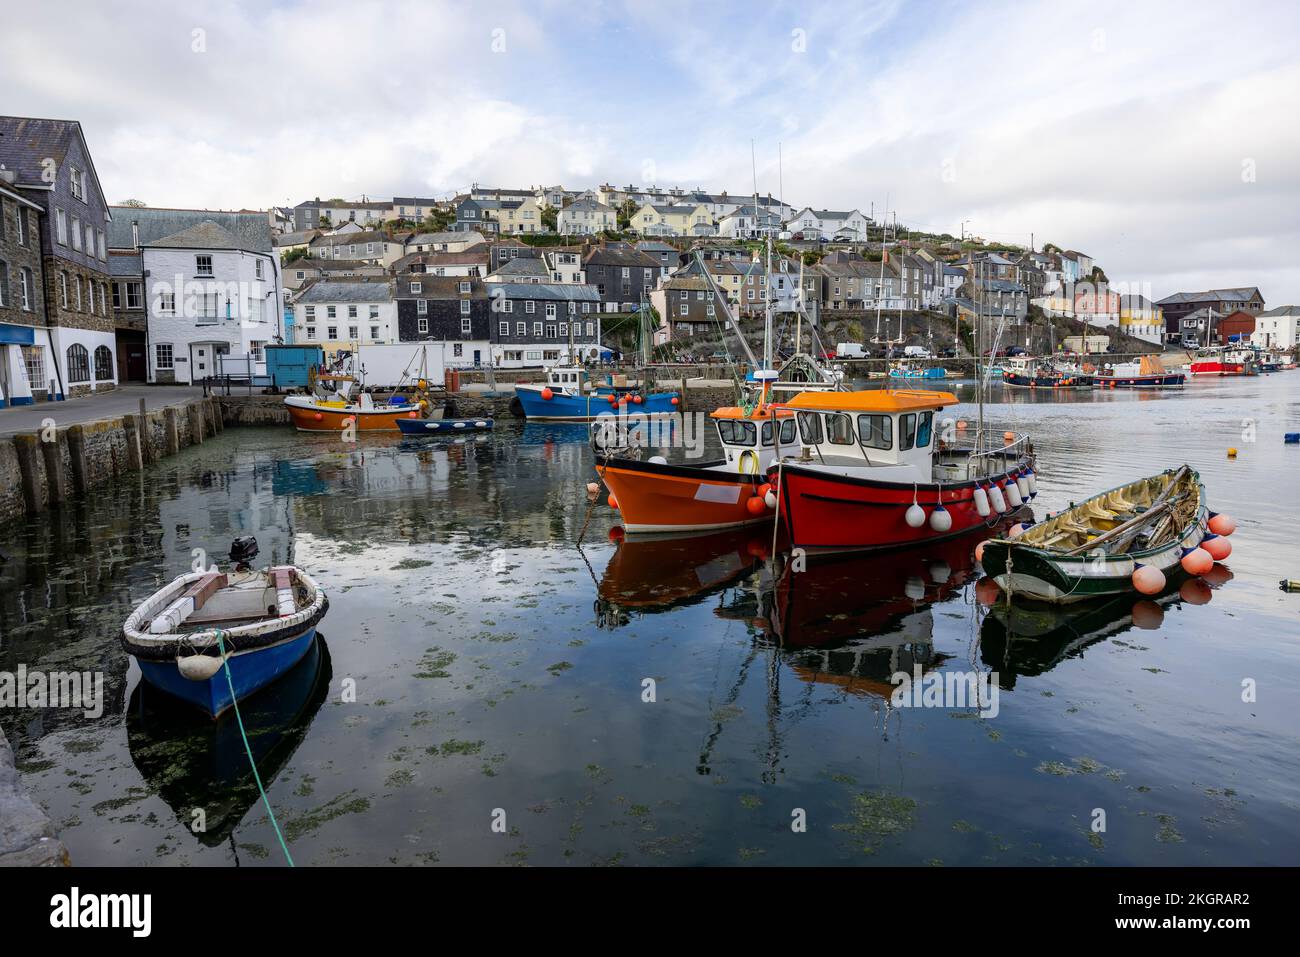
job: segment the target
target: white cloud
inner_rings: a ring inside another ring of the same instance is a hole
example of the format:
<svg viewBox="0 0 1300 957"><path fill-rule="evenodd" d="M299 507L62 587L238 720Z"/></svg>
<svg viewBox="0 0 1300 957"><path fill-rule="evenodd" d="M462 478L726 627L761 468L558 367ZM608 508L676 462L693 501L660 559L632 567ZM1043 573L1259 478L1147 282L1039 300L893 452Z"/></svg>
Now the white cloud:
<svg viewBox="0 0 1300 957"><path fill-rule="evenodd" d="M811 3L788 7L688 2L512 3L487 7L419 0L390 4L343 2L158 5L108 0L94 5L49 2L8 11L0 80L9 112L81 118L110 198L136 197L159 206L254 207L324 196L448 193L478 182L505 186L639 181L648 159L659 183L744 193L752 188L750 144L754 140L760 191L778 192L777 143L781 144L786 195L800 205L881 209L887 194L901 221L957 232L962 221L992 239L1054 241L1095 255L1112 275L1146 279L1159 296L1178 287L1259 284L1270 303L1300 302L1300 267L1292 265L1300 200L1300 127L1293 121L1300 79L1292 48L1300 18L1294 3L1257 4L1248 16L1226 15L1220 4L1099 2L1080 7L1052 3ZM193 52L193 30L203 29L207 52ZM1254 182L1241 178L1247 160L1254 162Z"/></svg>

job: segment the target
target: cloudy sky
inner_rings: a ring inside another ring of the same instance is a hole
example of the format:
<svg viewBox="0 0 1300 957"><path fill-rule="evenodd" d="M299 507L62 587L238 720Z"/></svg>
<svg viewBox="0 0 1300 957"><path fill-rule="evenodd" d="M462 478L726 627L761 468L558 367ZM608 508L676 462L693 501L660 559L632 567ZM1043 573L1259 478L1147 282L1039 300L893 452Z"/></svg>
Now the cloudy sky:
<svg viewBox="0 0 1300 957"><path fill-rule="evenodd" d="M1205 2L819 2L557 2L215 2L104 0L91 4L45 0L6 11L0 110L16 114L80 119L109 199L137 198L156 206L228 208L292 204L314 196L445 195L471 185L646 183L745 192L753 190L752 140L759 187L801 206L896 210L900 222L998 240L1071 246L1095 256L1113 279L1162 296L1179 289L1258 284L1269 304L1300 303L1300 4L1259 0L1231 7Z"/></svg>

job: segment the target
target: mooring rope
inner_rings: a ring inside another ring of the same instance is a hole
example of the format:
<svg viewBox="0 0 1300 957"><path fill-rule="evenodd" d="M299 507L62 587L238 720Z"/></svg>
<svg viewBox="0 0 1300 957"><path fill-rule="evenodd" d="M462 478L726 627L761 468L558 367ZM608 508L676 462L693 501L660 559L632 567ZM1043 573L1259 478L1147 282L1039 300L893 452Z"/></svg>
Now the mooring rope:
<svg viewBox="0 0 1300 957"><path fill-rule="evenodd" d="M228 658L225 652L222 629L216 629L215 633L232 699L232 705L251 768L263 802L281 847L289 866L294 867L294 863L262 782L242 720L238 705Z"/></svg>

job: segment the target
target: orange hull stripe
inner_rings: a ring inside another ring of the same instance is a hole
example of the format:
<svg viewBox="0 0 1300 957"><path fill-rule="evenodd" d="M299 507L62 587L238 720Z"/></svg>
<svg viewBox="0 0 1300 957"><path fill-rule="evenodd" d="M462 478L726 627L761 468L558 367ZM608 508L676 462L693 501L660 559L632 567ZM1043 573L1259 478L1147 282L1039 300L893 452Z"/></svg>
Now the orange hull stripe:
<svg viewBox="0 0 1300 957"><path fill-rule="evenodd" d="M677 476L655 475L609 468L603 474L605 482L615 497L625 522L634 525L686 526L694 525L707 526L752 521L763 516L750 515L745 503L752 495L748 486L727 482L713 482ZM736 504L696 500L696 490L703 485L739 489Z"/></svg>
<svg viewBox="0 0 1300 957"><path fill-rule="evenodd" d="M397 419L407 417L409 411L400 413L386 412L362 412L358 413L327 410L323 409L317 410L300 408L289 406L291 421L297 429L308 431L337 432L344 428L346 420L355 419L357 431L398 431ZM316 420L318 413L322 418Z"/></svg>

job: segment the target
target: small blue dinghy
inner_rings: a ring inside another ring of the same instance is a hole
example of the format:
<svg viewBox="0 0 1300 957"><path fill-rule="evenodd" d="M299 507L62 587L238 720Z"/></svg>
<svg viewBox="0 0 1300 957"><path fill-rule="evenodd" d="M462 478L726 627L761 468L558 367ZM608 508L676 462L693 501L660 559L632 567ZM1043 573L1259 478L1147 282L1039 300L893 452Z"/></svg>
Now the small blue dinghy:
<svg viewBox="0 0 1300 957"><path fill-rule="evenodd" d="M328 600L321 588L304 571L291 565L252 570L248 563L258 552L256 540L247 535L236 540L230 554L236 566L225 574L214 569L181 575L142 603L124 623L122 640L125 650L136 659L146 682L197 706L215 719L237 701L261 689L297 664L312 647L318 623L328 610Z"/></svg>
<svg viewBox="0 0 1300 957"><path fill-rule="evenodd" d="M402 434L409 435L425 435L490 430L494 428L494 420L490 418L448 419L397 418L397 423Z"/></svg>

